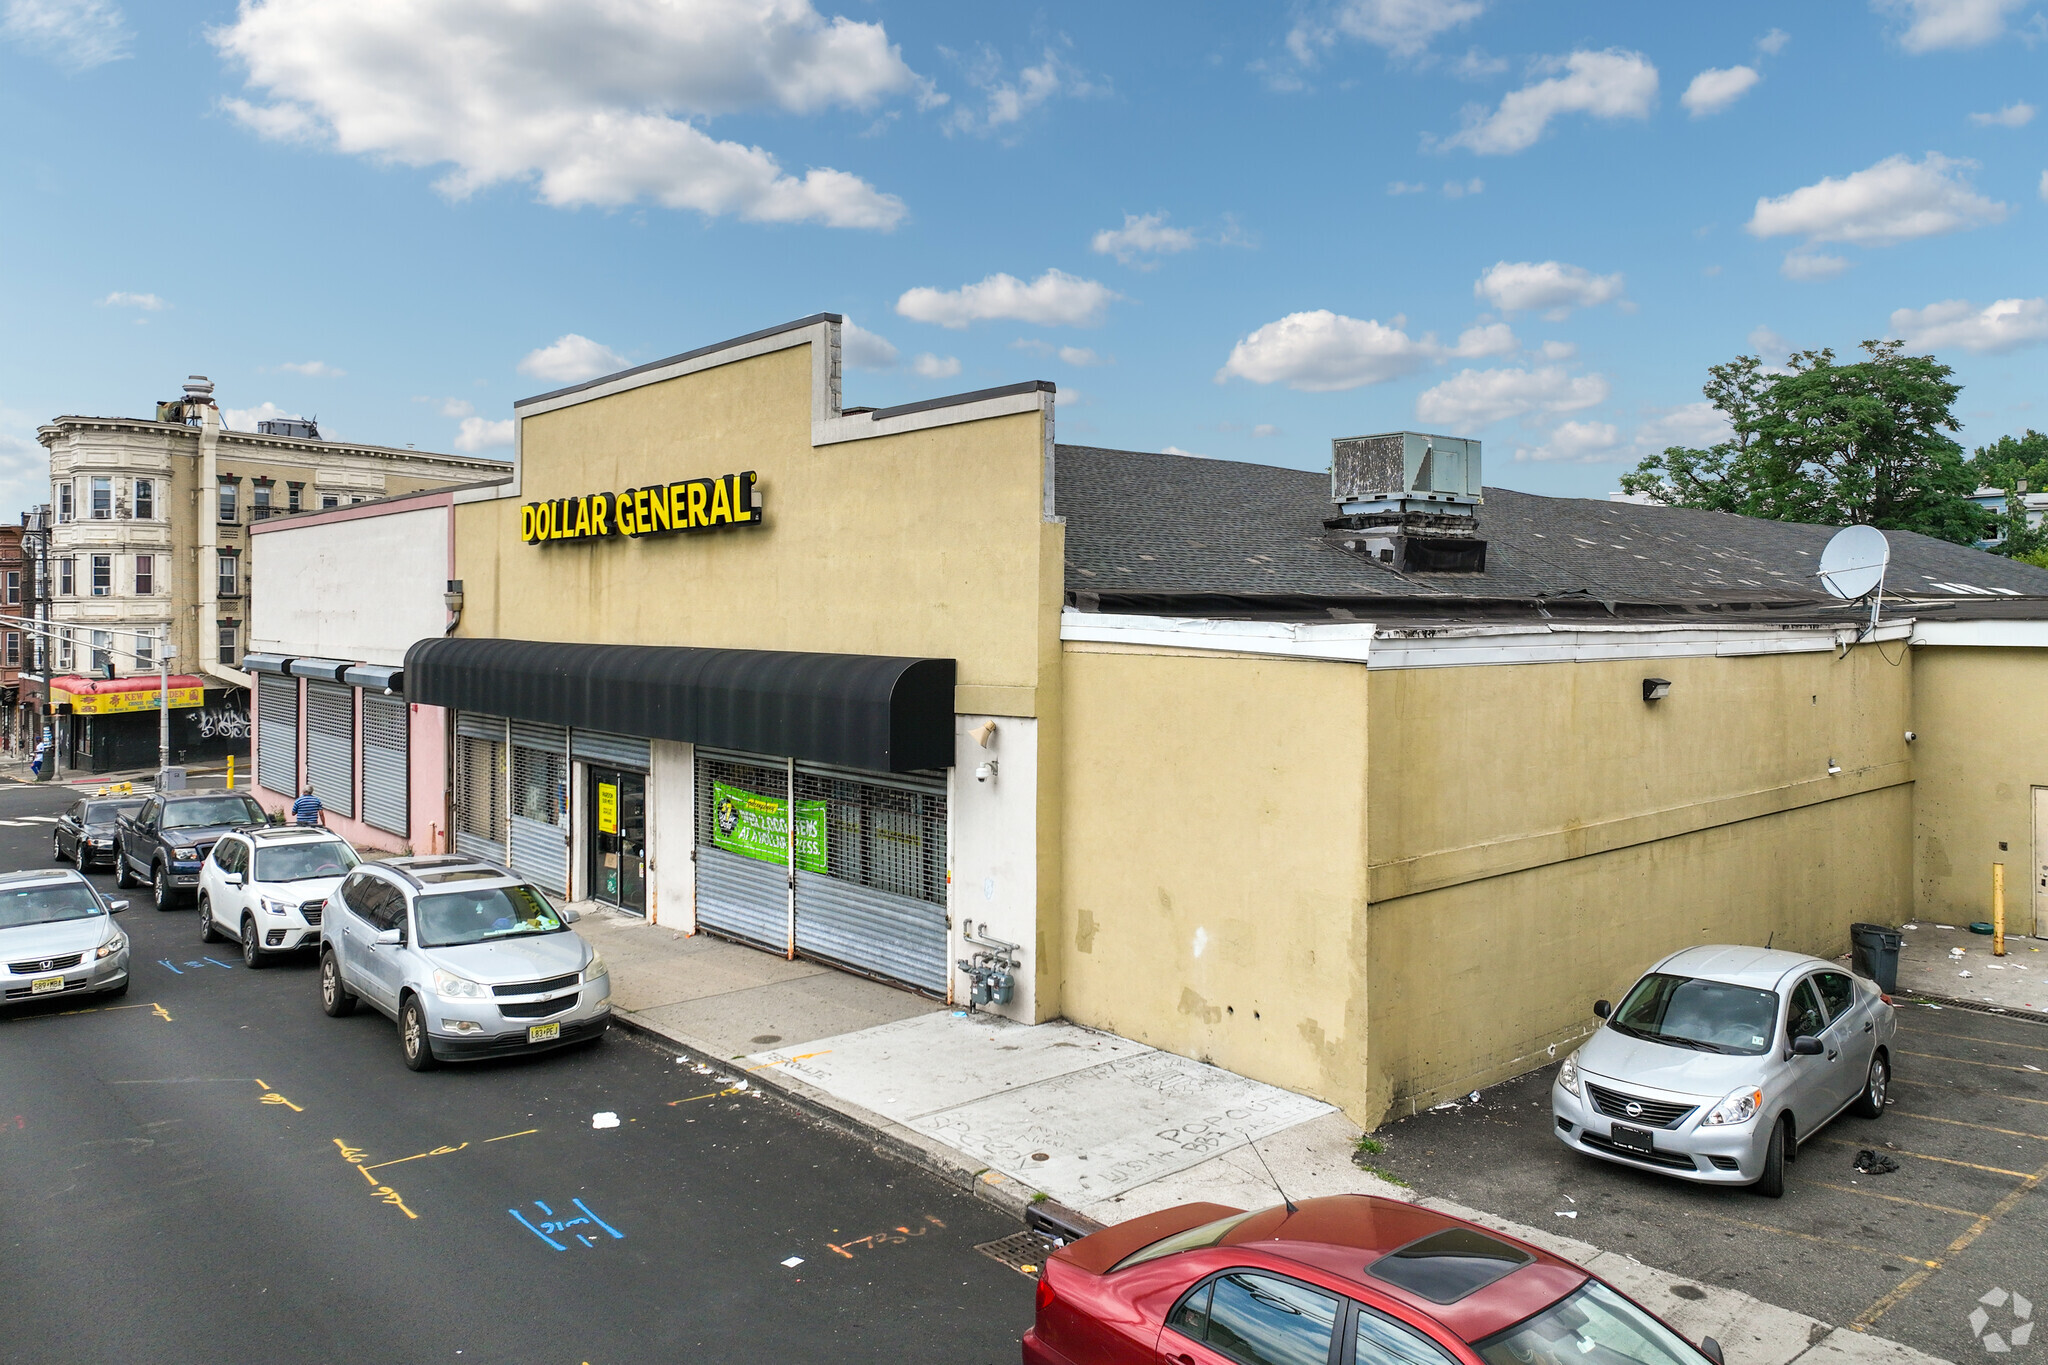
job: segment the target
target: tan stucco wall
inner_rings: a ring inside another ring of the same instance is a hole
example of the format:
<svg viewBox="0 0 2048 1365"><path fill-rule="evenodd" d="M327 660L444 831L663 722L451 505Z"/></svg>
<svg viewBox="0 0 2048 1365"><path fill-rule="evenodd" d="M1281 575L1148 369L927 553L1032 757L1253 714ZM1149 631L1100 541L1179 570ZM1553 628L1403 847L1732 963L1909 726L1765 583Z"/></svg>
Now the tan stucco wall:
<svg viewBox="0 0 2048 1365"><path fill-rule="evenodd" d="M1591 1001L1615 994L1656 957L1694 943L1754 942L1833 956L1847 950L1847 925L1858 920L1895 922L1909 906L1912 758L1905 743L1913 668L1902 643L1889 646L1896 668L1873 646L1819 654L1374 671L1369 844L1373 852L1370 1119L1401 1113L1539 1066L1591 1026ZM1640 699L1645 675L1672 680L1670 697L1651 705Z"/></svg>
<svg viewBox="0 0 2048 1365"><path fill-rule="evenodd" d="M1356 664L1149 651L1069 643L1064 663L1064 966L1061 997L1067 1017L1361 1111L1366 1099L1366 669Z"/></svg>
<svg viewBox="0 0 2048 1365"><path fill-rule="evenodd" d="M2037 861L2048 857L2048 849L2035 850L2032 827L2032 788L2048 786L2048 709L2040 704L2048 685L2048 649L1919 647L1914 651L1915 753L1919 780L1914 829L1916 914L1949 924L1990 919L1991 863L2006 863L2006 912L2009 931L2048 933L2048 924L2035 924L2033 897Z"/></svg>

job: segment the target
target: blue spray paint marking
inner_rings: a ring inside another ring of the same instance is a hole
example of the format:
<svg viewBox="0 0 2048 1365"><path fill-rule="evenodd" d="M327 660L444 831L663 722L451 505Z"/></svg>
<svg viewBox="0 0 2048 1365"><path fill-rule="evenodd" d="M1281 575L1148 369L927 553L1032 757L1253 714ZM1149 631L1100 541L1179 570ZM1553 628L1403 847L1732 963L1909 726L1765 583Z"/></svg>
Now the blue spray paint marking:
<svg viewBox="0 0 2048 1365"><path fill-rule="evenodd" d="M233 970L232 966L214 959L209 956L203 960L226 970Z"/></svg>
<svg viewBox="0 0 2048 1365"><path fill-rule="evenodd" d="M176 974L184 974L181 969L172 964L171 960L167 959L160 959L159 963Z"/></svg>
<svg viewBox="0 0 2048 1365"><path fill-rule="evenodd" d="M557 1240L553 1234L572 1235L587 1248L598 1245L593 1238L582 1233L569 1231L578 1226L595 1226L614 1239L623 1240L625 1235L606 1223L579 1198L572 1201L584 1216L556 1219L551 1208L537 1199L534 1204L543 1216L538 1225L528 1219L517 1209L508 1209L508 1213L556 1251L567 1251L566 1244Z"/></svg>

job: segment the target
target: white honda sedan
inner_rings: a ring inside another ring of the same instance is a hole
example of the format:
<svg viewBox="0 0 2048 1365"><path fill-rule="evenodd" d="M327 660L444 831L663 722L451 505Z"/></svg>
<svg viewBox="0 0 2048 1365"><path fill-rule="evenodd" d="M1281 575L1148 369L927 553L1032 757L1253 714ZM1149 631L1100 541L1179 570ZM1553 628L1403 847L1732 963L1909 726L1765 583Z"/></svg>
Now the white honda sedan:
<svg viewBox="0 0 2048 1365"><path fill-rule="evenodd" d="M286 826L235 831L220 838L202 865L198 886L201 941L239 940L245 964L252 968L266 966L272 955L318 946L327 898L361 860L348 842L323 828Z"/></svg>

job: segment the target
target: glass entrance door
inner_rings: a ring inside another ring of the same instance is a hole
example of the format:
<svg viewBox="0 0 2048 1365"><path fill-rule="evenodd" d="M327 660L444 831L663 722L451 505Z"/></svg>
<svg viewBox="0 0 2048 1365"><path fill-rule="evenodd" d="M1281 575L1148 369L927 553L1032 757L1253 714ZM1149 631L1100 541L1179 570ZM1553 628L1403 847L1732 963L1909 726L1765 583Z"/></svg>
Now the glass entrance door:
<svg viewBox="0 0 2048 1365"><path fill-rule="evenodd" d="M646 913L646 860L645 775L592 765L588 771L590 854L589 884L592 898L637 914Z"/></svg>

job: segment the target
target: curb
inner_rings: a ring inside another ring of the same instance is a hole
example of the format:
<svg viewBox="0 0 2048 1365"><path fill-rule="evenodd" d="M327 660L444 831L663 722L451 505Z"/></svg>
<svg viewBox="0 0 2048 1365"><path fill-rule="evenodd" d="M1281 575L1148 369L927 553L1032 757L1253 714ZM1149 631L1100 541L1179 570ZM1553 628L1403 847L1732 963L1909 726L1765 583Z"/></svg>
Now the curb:
<svg viewBox="0 0 2048 1365"><path fill-rule="evenodd" d="M772 1068L744 1073L750 1087L794 1107L808 1117L872 1147L881 1154L923 1170L1022 1220L1040 1193L1007 1176L986 1167L973 1168L947 1148L934 1144L928 1147L877 1126L802 1083L772 1074ZM611 1013L614 1025L725 1072L740 1071L730 1060L717 1057L695 1043L682 1040L616 1006ZM1001 1184L991 1183L983 1177L997 1174Z"/></svg>
<svg viewBox="0 0 2048 1365"><path fill-rule="evenodd" d="M2048 1012L2019 1006L2004 1006L1931 992L1902 990L1897 998L1910 1003L1925 1002L1937 1004L1945 1008L1954 1008L1979 1013L1992 1014L2048 1025Z"/></svg>

